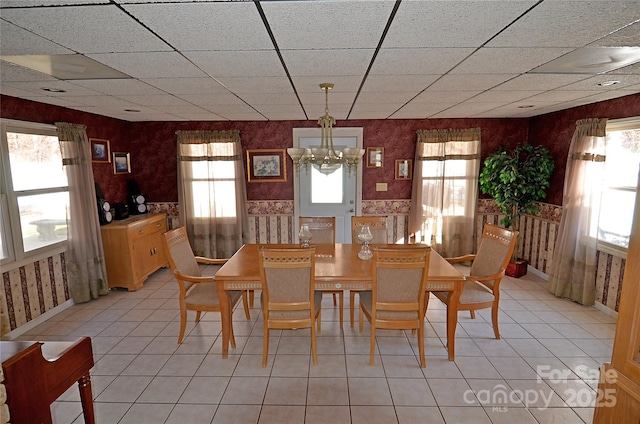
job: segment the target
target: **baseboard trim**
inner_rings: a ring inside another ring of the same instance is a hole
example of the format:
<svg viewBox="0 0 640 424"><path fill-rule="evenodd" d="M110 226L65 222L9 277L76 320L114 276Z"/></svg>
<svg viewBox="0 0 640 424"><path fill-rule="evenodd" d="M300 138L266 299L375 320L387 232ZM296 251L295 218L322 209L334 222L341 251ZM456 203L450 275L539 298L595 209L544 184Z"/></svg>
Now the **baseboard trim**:
<svg viewBox="0 0 640 424"><path fill-rule="evenodd" d="M549 276L546 274L530 265L528 265L527 270L527 272L529 272L541 278L546 281L550 280L549 279Z"/></svg>
<svg viewBox="0 0 640 424"><path fill-rule="evenodd" d="M593 306L594 306L594 308L603 313L613 318L617 319L618 317L618 312L612 309L601 303L596 301Z"/></svg>
<svg viewBox="0 0 640 424"><path fill-rule="evenodd" d="M20 336L61 312L65 310L74 305L73 299L70 299L65 302L49 310L43 314L8 333L2 336L1 340L12 340Z"/></svg>

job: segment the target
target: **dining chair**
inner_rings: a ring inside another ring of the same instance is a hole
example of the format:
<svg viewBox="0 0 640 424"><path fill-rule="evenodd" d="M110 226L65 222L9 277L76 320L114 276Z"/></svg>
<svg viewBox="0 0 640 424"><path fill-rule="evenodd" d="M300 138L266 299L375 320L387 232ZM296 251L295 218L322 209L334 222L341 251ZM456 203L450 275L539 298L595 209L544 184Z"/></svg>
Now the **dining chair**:
<svg viewBox="0 0 640 424"><path fill-rule="evenodd" d="M317 365L316 330L316 321L320 332L320 324L322 292L314 290L315 280L315 247L295 248L272 248L262 247L259 252L258 258L262 286L261 303L264 323L262 367L266 367L269 342L269 329L291 329L310 328L311 334L311 346L314 365Z"/></svg>
<svg viewBox="0 0 640 424"><path fill-rule="evenodd" d="M498 319L500 293L499 288L507 266L514 251L519 231L511 231L498 226L486 223L483 228L483 232L476 254L470 254L452 258L444 258L451 263L471 262L469 273L465 280L464 287L458 302L458 311L470 311L471 318L475 320L475 309L491 308L492 324L496 340L500 338ZM450 293L435 291L434 295L448 306ZM428 305L429 296L427 296L425 303L425 311Z"/></svg>
<svg viewBox="0 0 640 424"><path fill-rule="evenodd" d="M335 244L336 222L336 217L315 217L299 216L299 226L307 225L312 235L310 241L314 244ZM339 303L339 316L340 326L342 329L343 323L344 291L340 290L338 291L326 291L323 293L330 293L333 297L333 303L335 307ZM335 302L337 296L340 302Z"/></svg>
<svg viewBox="0 0 640 424"><path fill-rule="evenodd" d="M429 266L431 248L424 245L402 245L402 246L383 248L373 247L372 268L373 286L371 291L360 292L360 301L359 330L363 331L363 315L371 324L370 349L370 366L374 363L376 329L388 329L417 330L420 361L420 365L423 369L426 365L424 346L424 310L425 292Z"/></svg>
<svg viewBox="0 0 640 424"><path fill-rule="evenodd" d="M361 232L363 225L368 225L373 236L373 239L369 242L372 244L388 244L387 217L385 216L352 216L351 219L352 241L353 244L363 244L358 238L358 234ZM354 325L355 299L356 291L350 291L350 325L353 329Z"/></svg>
<svg viewBox="0 0 640 424"><path fill-rule="evenodd" d="M202 312L214 312L221 311L216 284L215 275L204 275L199 264L210 265L213 269L206 269L206 274L212 273L225 263L228 259L211 259L194 255L184 225L164 233L164 241L169 263L179 286L180 328L178 344L182 343L185 331L188 310L196 311L195 323L199 322ZM246 317L249 321L250 317L246 291L230 291L231 310L238 302L242 298ZM235 349L235 342L233 334L233 326L231 325L230 343Z"/></svg>

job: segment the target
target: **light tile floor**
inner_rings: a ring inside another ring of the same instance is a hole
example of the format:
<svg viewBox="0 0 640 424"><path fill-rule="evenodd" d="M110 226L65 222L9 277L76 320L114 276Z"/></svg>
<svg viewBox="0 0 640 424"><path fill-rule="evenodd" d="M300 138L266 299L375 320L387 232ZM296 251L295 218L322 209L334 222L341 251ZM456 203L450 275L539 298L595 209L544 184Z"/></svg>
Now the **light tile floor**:
<svg viewBox="0 0 640 424"><path fill-rule="evenodd" d="M328 294L323 297L322 331L318 337L319 365L313 366L310 353L309 330L272 331L267 368L261 368L262 320L259 309L253 309L248 322L241 307L233 313L237 347L222 360L219 314L208 312L197 326L191 313L184 343L177 345L179 322L176 296L177 286L169 269L155 272L138 292L115 291L89 303L75 305L19 337L23 340L72 340L80 336L92 336L96 364L91 373L98 424L123 423L197 423L371 423L592 423L599 364L610 360L616 320L592 307L585 307L547 293L545 281L531 274L519 279L503 279L500 318L501 340L494 340L488 310L479 312L475 320L461 312L457 330L455 363L447 360L445 308L435 297L431 299L425 325L427 368L419 368L416 337L401 331L378 331L375 366L369 366L369 324L362 333L349 327L348 318L342 331L338 323L338 312ZM75 385L51 406L55 424L83 422L78 391Z"/></svg>

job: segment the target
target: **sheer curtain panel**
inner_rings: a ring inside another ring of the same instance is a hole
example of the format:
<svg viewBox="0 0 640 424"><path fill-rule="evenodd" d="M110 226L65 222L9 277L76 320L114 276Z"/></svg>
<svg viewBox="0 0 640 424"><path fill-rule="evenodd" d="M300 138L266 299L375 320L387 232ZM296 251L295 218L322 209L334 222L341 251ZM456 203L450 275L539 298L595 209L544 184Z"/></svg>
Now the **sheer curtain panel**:
<svg viewBox="0 0 640 424"><path fill-rule="evenodd" d="M177 131L179 212L181 221L185 226L195 255L211 258L229 258L248 240L248 224L246 187L239 130L228 131Z"/></svg>
<svg viewBox="0 0 640 424"><path fill-rule="evenodd" d="M415 237L415 241L428 244L443 256L452 257L475 251L476 244L475 220L478 195L478 180L480 161L480 140L481 132L479 128L469 129L450 129L418 130L409 222L409 233Z"/></svg>
<svg viewBox="0 0 640 424"><path fill-rule="evenodd" d="M606 127L607 119L587 119L577 121L576 128L570 144L565 174L563 200L563 212L558 232L548 287L549 291L559 297L568 298L584 305L593 305L595 301L597 262L597 253L596 249L598 221L603 177L606 145Z"/></svg>
<svg viewBox="0 0 640 424"><path fill-rule="evenodd" d="M70 295L75 303L85 302L109 293L105 262L97 208L97 201L91 159L91 148L86 132L86 126L67 123L56 123L57 131L62 153L63 163L66 169L68 178L70 199L68 233L68 258L66 262Z"/></svg>

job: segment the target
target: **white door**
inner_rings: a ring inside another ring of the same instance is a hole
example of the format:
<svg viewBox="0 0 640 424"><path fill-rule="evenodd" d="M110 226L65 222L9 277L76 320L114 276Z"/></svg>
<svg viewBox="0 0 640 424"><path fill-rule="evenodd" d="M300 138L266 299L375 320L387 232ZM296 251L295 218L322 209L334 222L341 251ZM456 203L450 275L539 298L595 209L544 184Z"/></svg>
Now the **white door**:
<svg viewBox="0 0 640 424"><path fill-rule="evenodd" d="M351 217L361 210L361 186L362 164L355 170L349 171L347 167L343 166L331 174L325 175L312 167L307 170L303 165L298 174L294 173L295 218L294 225L295 241L297 241L298 223L298 216L336 216L336 243L351 243ZM362 147L362 128L333 128L333 134L334 146L336 150L346 147ZM293 135L294 147L301 147L305 148L320 145L320 129L293 129Z"/></svg>

